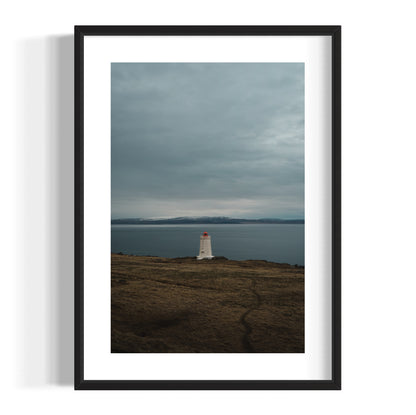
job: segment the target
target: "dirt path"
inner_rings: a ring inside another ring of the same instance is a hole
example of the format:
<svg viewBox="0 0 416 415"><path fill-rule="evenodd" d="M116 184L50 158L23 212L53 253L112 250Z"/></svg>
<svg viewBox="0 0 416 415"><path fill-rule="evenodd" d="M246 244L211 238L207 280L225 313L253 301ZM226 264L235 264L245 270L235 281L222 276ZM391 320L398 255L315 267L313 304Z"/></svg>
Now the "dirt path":
<svg viewBox="0 0 416 415"><path fill-rule="evenodd" d="M246 319L250 312L251 312L259 307L261 303L261 298L255 290L256 282L255 278L250 278L251 282L251 286L249 289L255 297L255 301L250 308L241 315L240 319L240 323L244 326L245 330L242 339L243 347L247 353L251 353L255 352L251 343L250 342L249 337L252 331L252 327L251 326Z"/></svg>

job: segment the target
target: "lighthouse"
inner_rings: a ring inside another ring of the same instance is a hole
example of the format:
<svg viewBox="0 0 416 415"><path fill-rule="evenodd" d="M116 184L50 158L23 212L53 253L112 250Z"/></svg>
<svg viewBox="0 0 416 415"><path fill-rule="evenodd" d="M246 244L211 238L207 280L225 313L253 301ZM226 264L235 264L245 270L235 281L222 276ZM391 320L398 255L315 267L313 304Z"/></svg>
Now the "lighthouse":
<svg viewBox="0 0 416 415"><path fill-rule="evenodd" d="M199 255L197 256L197 260L207 259L211 259L213 258L212 254L211 245L211 238L206 231L200 237L200 246Z"/></svg>

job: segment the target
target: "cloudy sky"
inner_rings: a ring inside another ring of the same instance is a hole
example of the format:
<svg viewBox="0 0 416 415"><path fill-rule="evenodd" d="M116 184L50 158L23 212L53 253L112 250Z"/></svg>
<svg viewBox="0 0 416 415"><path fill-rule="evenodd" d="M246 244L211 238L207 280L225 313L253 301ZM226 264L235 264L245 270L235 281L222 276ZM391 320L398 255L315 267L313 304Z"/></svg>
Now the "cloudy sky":
<svg viewBox="0 0 416 415"><path fill-rule="evenodd" d="M112 218L199 216L227 216L241 218L304 218L304 63L112 63Z"/></svg>

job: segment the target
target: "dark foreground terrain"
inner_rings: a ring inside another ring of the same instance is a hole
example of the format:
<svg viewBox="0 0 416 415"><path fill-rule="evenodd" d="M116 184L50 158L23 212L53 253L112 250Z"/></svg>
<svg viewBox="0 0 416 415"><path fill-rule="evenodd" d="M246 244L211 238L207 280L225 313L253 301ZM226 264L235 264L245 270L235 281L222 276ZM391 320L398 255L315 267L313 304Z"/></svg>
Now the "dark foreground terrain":
<svg viewBox="0 0 416 415"><path fill-rule="evenodd" d="M170 259L157 257L143 257L112 254L112 353L152 352L157 353L175 352L190 353L194 352L211 353L304 353L304 268L264 261L236 261L220 259L198 261L193 258Z"/></svg>

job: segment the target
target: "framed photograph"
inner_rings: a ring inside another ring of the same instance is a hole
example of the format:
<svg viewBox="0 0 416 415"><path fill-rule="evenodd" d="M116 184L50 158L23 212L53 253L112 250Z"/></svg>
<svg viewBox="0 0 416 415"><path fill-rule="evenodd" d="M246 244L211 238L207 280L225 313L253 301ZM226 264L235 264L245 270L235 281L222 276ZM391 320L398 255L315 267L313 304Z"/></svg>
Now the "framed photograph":
<svg viewBox="0 0 416 415"><path fill-rule="evenodd" d="M341 383L341 26L75 26L75 389L315 389L340 390Z"/></svg>

